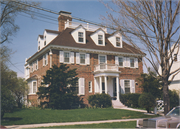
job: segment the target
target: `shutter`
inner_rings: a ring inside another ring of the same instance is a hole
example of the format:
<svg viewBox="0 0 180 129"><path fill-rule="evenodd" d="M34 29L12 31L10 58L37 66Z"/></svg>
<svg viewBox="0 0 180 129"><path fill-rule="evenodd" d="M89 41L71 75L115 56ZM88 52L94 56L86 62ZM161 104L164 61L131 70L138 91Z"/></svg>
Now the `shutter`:
<svg viewBox="0 0 180 129"><path fill-rule="evenodd" d="M126 67L126 57L123 57L123 67Z"/></svg>
<svg viewBox="0 0 180 129"><path fill-rule="evenodd" d="M63 51L59 51L59 56L60 60L59 58L61 64L62 63L64 62L64 52Z"/></svg>
<svg viewBox="0 0 180 129"><path fill-rule="evenodd" d="M80 54L78 53L76 53L76 64L80 64Z"/></svg>
<svg viewBox="0 0 180 129"><path fill-rule="evenodd" d="M135 81L134 80L130 80L130 89L131 93L135 93Z"/></svg>
<svg viewBox="0 0 180 129"><path fill-rule="evenodd" d="M84 92L85 88L85 85L84 80L86 79L82 78L79 78L79 95L85 95L85 90Z"/></svg>
<svg viewBox="0 0 180 129"><path fill-rule="evenodd" d="M37 70L38 68L38 58L37 60Z"/></svg>
<svg viewBox="0 0 180 129"><path fill-rule="evenodd" d="M45 66L45 55L43 55L43 66Z"/></svg>
<svg viewBox="0 0 180 129"><path fill-rule="evenodd" d="M125 93L124 80L122 80L120 79L121 92L121 94L125 94Z"/></svg>
<svg viewBox="0 0 180 129"><path fill-rule="evenodd" d="M46 66L48 63L48 52L46 55Z"/></svg>
<svg viewBox="0 0 180 129"><path fill-rule="evenodd" d="M70 58L71 61L69 62L74 63L74 52L70 52L71 56L70 55L71 59Z"/></svg>
<svg viewBox="0 0 180 129"><path fill-rule="evenodd" d="M89 65L90 65L90 54L86 54L86 64Z"/></svg>
<svg viewBox="0 0 180 129"><path fill-rule="evenodd" d="M138 58L135 58L135 68L138 68Z"/></svg>
<svg viewBox="0 0 180 129"><path fill-rule="evenodd" d="M95 94L97 91L96 86L97 88L97 82L95 77L94 80L94 84Z"/></svg>
<svg viewBox="0 0 180 129"><path fill-rule="evenodd" d="M126 67L130 67L130 58L128 56L126 59Z"/></svg>
<svg viewBox="0 0 180 129"><path fill-rule="evenodd" d="M115 56L115 64L118 65L119 65L118 56Z"/></svg>

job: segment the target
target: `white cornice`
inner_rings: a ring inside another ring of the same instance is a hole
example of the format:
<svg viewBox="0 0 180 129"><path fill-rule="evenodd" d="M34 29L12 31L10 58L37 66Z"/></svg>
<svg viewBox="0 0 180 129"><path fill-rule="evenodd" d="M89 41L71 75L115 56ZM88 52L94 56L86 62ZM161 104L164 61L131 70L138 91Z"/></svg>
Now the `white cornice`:
<svg viewBox="0 0 180 129"><path fill-rule="evenodd" d="M30 63L35 59L41 56L50 51L50 49L61 50L71 51L78 52L92 53L99 54L114 55L121 56L136 57L144 57L145 55L138 54L128 53L121 52L107 51L103 50L91 49L84 48L72 47L64 46L54 45L50 45L48 46L42 50L40 51L32 57L30 57L27 61L27 63Z"/></svg>

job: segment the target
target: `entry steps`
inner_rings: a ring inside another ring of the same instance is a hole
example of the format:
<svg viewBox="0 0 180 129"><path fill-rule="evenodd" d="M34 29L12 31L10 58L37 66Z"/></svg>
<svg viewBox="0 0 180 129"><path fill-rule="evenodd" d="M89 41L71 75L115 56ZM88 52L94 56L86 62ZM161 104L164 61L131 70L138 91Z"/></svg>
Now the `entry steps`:
<svg viewBox="0 0 180 129"><path fill-rule="evenodd" d="M112 100L112 104L113 108L126 108L128 107L124 105L118 100Z"/></svg>

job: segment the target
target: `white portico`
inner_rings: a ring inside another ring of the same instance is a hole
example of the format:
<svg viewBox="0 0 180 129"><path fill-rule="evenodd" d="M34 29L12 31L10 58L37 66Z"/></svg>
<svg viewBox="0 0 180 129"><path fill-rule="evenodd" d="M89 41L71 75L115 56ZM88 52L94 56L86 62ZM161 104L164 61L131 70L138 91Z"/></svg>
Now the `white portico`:
<svg viewBox="0 0 180 129"><path fill-rule="evenodd" d="M117 99L118 101L119 99L119 94L120 90L119 85L119 75L120 71L118 70L118 66L114 64L100 64L95 66L94 77L94 81L95 93L104 93L108 94L112 97L116 97Z"/></svg>

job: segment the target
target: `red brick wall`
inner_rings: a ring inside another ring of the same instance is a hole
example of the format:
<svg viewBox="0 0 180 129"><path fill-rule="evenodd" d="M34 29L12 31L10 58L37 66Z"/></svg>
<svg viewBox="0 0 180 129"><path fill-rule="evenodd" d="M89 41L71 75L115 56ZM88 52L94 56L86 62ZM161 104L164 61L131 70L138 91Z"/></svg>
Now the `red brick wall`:
<svg viewBox="0 0 180 129"><path fill-rule="evenodd" d="M80 77L85 78L85 95L80 97L83 98L84 103L87 104L88 104L88 99L87 101L88 96L94 94L94 77L93 73L94 69L94 65L97 65L98 63L98 54L95 54L91 53L90 56L90 65L80 65L76 64L76 54L74 53L75 58L74 59L74 64L67 64L70 68L71 69L77 68L76 72L79 74L76 76ZM132 79L136 81L134 82L138 82L138 85L135 85L136 93L141 93L142 90L139 87L139 83L137 79L139 76L140 78L140 74L143 73L143 68L142 61L143 60L139 59L138 68L119 68L119 71L121 71L119 79ZM43 66L43 59L42 57L38 58L38 70L33 72L30 76L32 76L36 74L40 76L42 76L46 74L46 72L50 67L50 55L48 55L48 64L47 66ZM56 65L60 66L59 59L59 50L52 50L53 55L52 56L52 65ZM108 55L107 58L107 63L110 64L115 64L115 56L113 55ZM89 81L92 81L92 93L89 93L89 84L88 86ZM31 99L30 97L29 99Z"/></svg>

